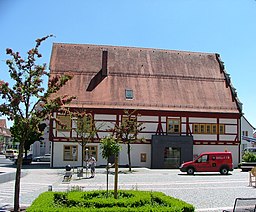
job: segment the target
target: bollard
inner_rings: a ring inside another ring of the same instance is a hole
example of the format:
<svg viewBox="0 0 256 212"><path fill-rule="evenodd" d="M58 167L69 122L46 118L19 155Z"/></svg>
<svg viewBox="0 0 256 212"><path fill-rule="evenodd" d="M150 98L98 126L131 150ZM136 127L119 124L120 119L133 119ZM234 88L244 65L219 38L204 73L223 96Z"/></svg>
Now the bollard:
<svg viewBox="0 0 256 212"><path fill-rule="evenodd" d="M48 185L48 191L52 191L52 185Z"/></svg>

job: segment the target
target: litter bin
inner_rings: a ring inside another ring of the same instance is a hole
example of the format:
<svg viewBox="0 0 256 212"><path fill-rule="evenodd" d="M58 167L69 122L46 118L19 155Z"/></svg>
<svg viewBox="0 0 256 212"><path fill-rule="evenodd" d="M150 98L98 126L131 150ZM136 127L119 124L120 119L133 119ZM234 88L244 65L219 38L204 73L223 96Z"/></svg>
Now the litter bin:
<svg viewBox="0 0 256 212"><path fill-rule="evenodd" d="M83 177L83 168L82 167L78 167L77 170L77 177Z"/></svg>

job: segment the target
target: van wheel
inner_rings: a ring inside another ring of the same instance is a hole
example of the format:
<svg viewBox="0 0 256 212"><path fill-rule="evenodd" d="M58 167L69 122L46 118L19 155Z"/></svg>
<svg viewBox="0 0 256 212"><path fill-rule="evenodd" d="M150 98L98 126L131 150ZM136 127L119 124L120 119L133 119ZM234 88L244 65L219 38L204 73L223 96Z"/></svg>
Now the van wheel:
<svg viewBox="0 0 256 212"><path fill-rule="evenodd" d="M221 168L220 173L223 175L227 175L229 171L226 167L222 167L224 168Z"/></svg>
<svg viewBox="0 0 256 212"><path fill-rule="evenodd" d="M193 175L194 173L194 168L190 167L187 169L187 174L189 175Z"/></svg>

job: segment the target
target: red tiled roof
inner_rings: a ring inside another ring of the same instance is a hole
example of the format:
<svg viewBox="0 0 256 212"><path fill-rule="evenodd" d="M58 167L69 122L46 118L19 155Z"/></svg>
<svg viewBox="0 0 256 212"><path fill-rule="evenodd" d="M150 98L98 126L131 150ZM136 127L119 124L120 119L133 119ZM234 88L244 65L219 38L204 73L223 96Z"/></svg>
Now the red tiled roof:
<svg viewBox="0 0 256 212"><path fill-rule="evenodd" d="M66 73L70 73L74 75L73 79L67 83L67 85L60 90L59 94L75 95L78 98L72 102L71 107L98 108L140 109L178 111L239 113L238 106L226 77L217 54L207 53L201 53L178 51L143 48L92 45L82 44L63 44L59 43L53 45L50 67L51 72L51 76ZM108 51L107 70L107 77L99 77L102 69L102 51ZM125 95L125 89L129 89L133 90L134 100L126 100Z"/></svg>

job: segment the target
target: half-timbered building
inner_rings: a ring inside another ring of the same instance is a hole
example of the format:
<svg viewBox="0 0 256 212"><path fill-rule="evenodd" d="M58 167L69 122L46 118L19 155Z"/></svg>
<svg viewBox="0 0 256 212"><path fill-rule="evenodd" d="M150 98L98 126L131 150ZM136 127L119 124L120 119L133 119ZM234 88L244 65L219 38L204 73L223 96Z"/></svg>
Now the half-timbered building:
<svg viewBox="0 0 256 212"><path fill-rule="evenodd" d="M70 74L74 77L59 91L57 95L75 95L76 99L68 106L72 110L86 111L91 114L96 125L102 126L93 140L87 144L83 151L77 141L79 137L76 132L76 120L62 114L54 114L57 118L66 124L66 128L61 128L54 119L50 121L49 139L52 143L51 149L52 153L51 166L56 167L62 167L66 165L80 166L82 158L82 151L85 159L89 154L94 154L97 160L97 165L105 165L106 161L102 157L100 151L100 139L109 134L109 129L115 125L121 123L124 116L124 110L136 110L135 119L145 127L137 138L144 138L143 142L133 142L132 147L132 165L153 168L177 168L184 161L190 160L197 155L206 151L232 151L235 166L239 163L240 153L240 132L242 109L242 105L238 100L236 91L231 82L230 75L225 71L224 64L221 60L219 54L167 50L147 48L141 48L97 45L56 43L53 45L50 66L50 72L51 76L66 74ZM125 166L128 162L126 145L122 145L122 150L119 156L119 164Z"/></svg>

